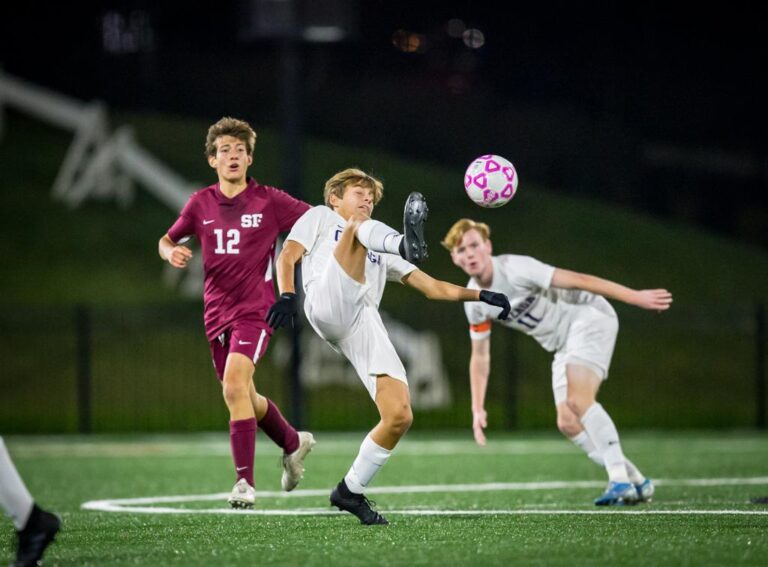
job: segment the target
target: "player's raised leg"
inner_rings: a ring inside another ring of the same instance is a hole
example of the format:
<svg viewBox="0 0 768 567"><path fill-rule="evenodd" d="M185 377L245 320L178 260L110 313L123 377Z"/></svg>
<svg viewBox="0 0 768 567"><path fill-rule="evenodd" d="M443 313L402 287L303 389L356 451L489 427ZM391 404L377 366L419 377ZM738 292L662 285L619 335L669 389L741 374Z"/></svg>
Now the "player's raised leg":
<svg viewBox="0 0 768 567"><path fill-rule="evenodd" d="M357 224L356 228L357 238L367 249L377 252L398 254L411 263L418 264L427 259L427 247L424 232L424 226L428 216L428 208L425 199L421 193L413 192L407 198L404 209L403 232L402 234L382 222L368 218L357 218Z"/></svg>
<svg viewBox="0 0 768 567"><path fill-rule="evenodd" d="M595 500L595 505L611 505L632 504L637 502L637 491L629 479L627 469L616 426L606 411L596 400L596 395L602 380L591 368L577 364L566 364L566 373L568 386L567 395L567 405L579 418L584 429L603 459L609 478L609 484L605 493Z"/></svg>
<svg viewBox="0 0 768 567"><path fill-rule="evenodd" d="M251 381L250 396L259 428L266 433L274 443L283 449L282 465L283 469L281 484L284 491L291 491L298 485L304 474L304 460L316 443L312 434L306 431L298 432L284 417L275 403L271 400L257 393L255 386Z"/></svg>
<svg viewBox="0 0 768 567"><path fill-rule="evenodd" d="M382 419L363 441L359 453L345 477L331 493L331 504L358 517L363 525L388 524L387 520L372 508L372 504L364 495L365 489L388 460L394 448L410 427L413 419L408 388L406 382L387 376L379 376L377 379L376 404Z"/></svg>
<svg viewBox="0 0 768 567"><path fill-rule="evenodd" d="M367 223L376 222L364 215L355 215L348 220L340 236L337 244L334 250L334 257L345 273L359 283L365 283L365 262L367 255L367 247L365 243L359 239L359 230L363 224Z"/></svg>
<svg viewBox="0 0 768 567"><path fill-rule="evenodd" d="M254 462L257 422L250 396L250 388L255 367L252 361L243 354L235 352L228 354L222 382L224 399L230 414L229 428L231 449L237 480L228 501L233 508L248 508L254 505L255 500L254 477Z"/></svg>

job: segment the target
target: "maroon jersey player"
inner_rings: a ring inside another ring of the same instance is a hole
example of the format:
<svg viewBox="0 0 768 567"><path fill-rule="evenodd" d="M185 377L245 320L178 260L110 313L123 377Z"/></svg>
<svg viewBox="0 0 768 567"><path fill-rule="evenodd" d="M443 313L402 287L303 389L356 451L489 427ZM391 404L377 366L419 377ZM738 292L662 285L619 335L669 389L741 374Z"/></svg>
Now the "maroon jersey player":
<svg viewBox="0 0 768 567"><path fill-rule="evenodd" d="M262 185L246 175L251 164L257 135L246 122L231 118L223 118L209 128L206 143L207 160L218 176L218 182L193 194L168 232L159 241L159 256L177 268L185 268L192 256L191 250L180 243L192 235L198 240L204 266L204 313L205 329L217 375L222 384L224 399L230 414L230 440L237 481L229 499L232 507L251 507L255 497L253 470L257 425L284 450L282 487L286 490L294 489L303 474L303 459L315 443L309 432L297 432L285 419L272 401L257 393L253 379L255 367L266 351L272 332L265 320L268 310L275 300L272 272L275 244L278 234L289 230L295 222L311 206L273 187Z"/></svg>

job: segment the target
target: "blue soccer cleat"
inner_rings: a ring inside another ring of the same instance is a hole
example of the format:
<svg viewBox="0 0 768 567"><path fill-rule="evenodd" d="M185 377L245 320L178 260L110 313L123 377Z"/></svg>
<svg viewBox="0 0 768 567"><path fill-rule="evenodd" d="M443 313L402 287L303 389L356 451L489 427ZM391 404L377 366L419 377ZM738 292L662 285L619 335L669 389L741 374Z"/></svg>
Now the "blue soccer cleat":
<svg viewBox="0 0 768 567"><path fill-rule="evenodd" d="M643 483L634 485L637 494L637 498L638 502L652 502L652 497L655 491L655 487L650 479L646 479Z"/></svg>
<svg viewBox="0 0 768 567"><path fill-rule="evenodd" d="M638 493L634 485L628 482L622 483L611 481L606 490L601 496L594 500L594 504L598 506L620 505L632 505L638 503Z"/></svg>

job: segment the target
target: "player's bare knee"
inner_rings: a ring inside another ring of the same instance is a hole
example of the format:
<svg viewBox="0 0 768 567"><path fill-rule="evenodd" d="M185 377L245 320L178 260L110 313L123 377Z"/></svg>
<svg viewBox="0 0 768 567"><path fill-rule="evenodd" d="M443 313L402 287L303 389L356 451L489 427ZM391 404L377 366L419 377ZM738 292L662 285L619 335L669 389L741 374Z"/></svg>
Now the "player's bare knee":
<svg viewBox="0 0 768 567"><path fill-rule="evenodd" d="M241 402L243 400L250 400L249 391L248 386L234 381L228 381L225 379L223 386L223 396L226 403L229 406L233 404Z"/></svg>
<svg viewBox="0 0 768 567"><path fill-rule="evenodd" d="M356 237L357 231L361 223L360 221L356 221L351 218L346 224L338 240L337 249L357 248L359 244Z"/></svg>
<svg viewBox="0 0 768 567"><path fill-rule="evenodd" d="M342 232L342 236L349 234L355 235L361 223L361 220L357 219L354 215L348 219L346 223Z"/></svg>
<svg viewBox="0 0 768 567"><path fill-rule="evenodd" d="M370 219L370 216L360 211L355 211L349 218L347 221L347 226L351 225L354 231L356 232L361 224L365 221Z"/></svg>
<svg viewBox="0 0 768 567"><path fill-rule="evenodd" d="M409 430L413 422L413 416L411 408L409 404L403 404L383 418L384 422L390 431L396 436L401 437Z"/></svg>
<svg viewBox="0 0 768 567"><path fill-rule="evenodd" d="M570 438L574 437L580 433L583 429L583 428L574 414L567 416L562 416L558 415L557 422L557 428L565 437Z"/></svg>

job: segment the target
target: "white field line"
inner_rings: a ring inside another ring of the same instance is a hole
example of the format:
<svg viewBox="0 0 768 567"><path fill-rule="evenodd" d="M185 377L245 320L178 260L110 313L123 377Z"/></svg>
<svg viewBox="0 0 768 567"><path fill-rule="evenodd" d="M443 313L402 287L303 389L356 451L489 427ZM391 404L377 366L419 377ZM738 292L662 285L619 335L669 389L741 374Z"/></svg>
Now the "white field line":
<svg viewBox="0 0 768 567"><path fill-rule="evenodd" d="M306 508L258 510L234 510L225 508L203 509L193 509L147 506L151 504L162 504L215 501L224 502L230 493L166 496L101 500L85 502L81 505L82 509L96 511L111 512L162 514L246 514L284 516L299 515L328 515L338 513L326 508ZM601 481L550 481L538 482L467 484L373 487L367 490L367 494L401 494L547 490L602 487L605 483ZM683 515L688 514L711 515L768 515L768 510L655 510L651 509L637 510L617 509L597 510L536 510L526 509L504 510L446 510L421 508L408 510L385 510L390 514L417 515L468 515L601 514L612 513L654 515ZM654 481L657 486L717 486L740 485L768 485L768 477L752 477L748 478L673 479L659 479ZM256 491L257 498L286 498L319 497L328 495L328 489L301 489L288 493L277 491Z"/></svg>
<svg viewBox="0 0 768 567"><path fill-rule="evenodd" d="M393 510L379 510L389 515L432 516L483 516L506 515L598 515L619 514L648 516L649 515L735 515L768 516L768 510L662 510L612 509L608 508L601 510L539 510L523 509L511 510L507 509L489 510L413 509ZM113 512L155 514L220 514L270 516L328 516L345 514L328 508L309 508L258 510L236 510L228 508L202 509L189 509L154 507L136 507L126 508L119 506L105 506L98 508L87 509L105 512Z"/></svg>

